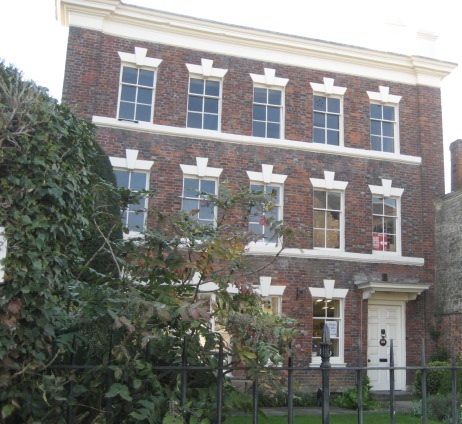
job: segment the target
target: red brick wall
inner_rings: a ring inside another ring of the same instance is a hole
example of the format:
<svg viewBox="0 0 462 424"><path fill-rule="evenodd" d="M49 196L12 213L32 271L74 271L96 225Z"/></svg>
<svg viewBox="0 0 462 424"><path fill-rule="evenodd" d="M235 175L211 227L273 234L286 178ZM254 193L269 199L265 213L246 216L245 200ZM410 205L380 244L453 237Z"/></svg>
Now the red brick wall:
<svg viewBox="0 0 462 424"><path fill-rule="evenodd" d="M182 179L180 164L196 165L195 157L209 157L208 166L224 168L220 180L228 180L235 185L248 185L247 171L261 171L261 164L274 164L274 173L288 175L284 188L284 222L296 230L296 236L287 247L312 249L312 187L309 178L323 178L324 170L335 171L335 179L349 182L345 194L345 251L357 253L372 253L372 224L371 195L368 185L381 185L381 178L393 179L393 187L404 188L401 207L402 223L402 256L425 257L425 266L421 267L343 261L280 258L261 274L273 276L273 284L286 285L283 301L283 312L300 320L301 328L305 333L299 338L300 352L296 363L307 365L311 359L311 298L307 286L321 286L323 279L336 279L336 287L349 289L345 307L345 360L355 366L362 333L362 358L364 364L367 327L367 304L353 282L360 278L380 282L384 273L388 274L388 281L430 283L434 281L434 200L444 193L441 112L440 93L438 89L296 67L168 46L154 43L118 38L88 30L70 27L63 97L79 114L91 120L92 115L116 118L120 65L118 51L133 53L135 46L148 48L147 56L162 59L157 75L154 124L185 128L188 84L186 63L201 64L201 58L212 59L214 67L229 69L224 79L221 124L223 133L252 135L252 80L248 73L264 74L264 67L276 69L276 76L290 79L285 91L285 138L292 140L311 142L312 134L312 110L313 94L310 82L322 83L323 77L334 78L337 86L347 87L344 99L345 146L370 151L369 130L369 98L366 91L378 92L380 85L389 86L391 94L402 96L399 108L400 150L402 154L422 157L422 166L393 162L276 148L248 146L189 138L102 128L97 131L98 140L110 156L125 157L125 148L139 149L139 159L154 161L151 176L151 188L158 192L153 204L167 211L178 211L181 205ZM409 365L420 363L420 342L431 319L431 310L425 310L428 295L422 295L414 302L407 302L407 360ZM337 383L351 386L355 377L341 375ZM297 288L305 291L296 299Z"/></svg>

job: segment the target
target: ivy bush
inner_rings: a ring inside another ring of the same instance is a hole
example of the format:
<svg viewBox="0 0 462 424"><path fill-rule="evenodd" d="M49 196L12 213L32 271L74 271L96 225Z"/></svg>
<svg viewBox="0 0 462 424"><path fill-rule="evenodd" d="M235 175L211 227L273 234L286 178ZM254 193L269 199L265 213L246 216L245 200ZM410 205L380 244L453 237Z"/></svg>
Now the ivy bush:
<svg viewBox="0 0 462 424"><path fill-rule="evenodd" d="M94 127L48 96L46 90L23 78L19 71L2 63L0 67L0 204L0 226L4 227L9 249L4 263L5 277L0 287L0 403L2 420L8 423L63 423L68 415L78 422L101 423L108 419L118 423L146 422L153 423L210 423L216 415L216 376L212 369L217 366L217 335L212 333L212 322L232 337L233 343L225 347L234 364L248 367L246 378L258 377L261 382L268 374L262 369L268 362L283 363L297 334L296 323L283 317L271 316L263 313L262 300L253 288L265 264L250 265L244 246L257 238L247 228L249 216L257 205L268 210L274 206L272 196L222 185L217 196L203 194L204 200L220 209L220 219L215 227L200 226L196 218L197 211L167 215L153 208L147 211L150 228L137 239L123 240L119 211L143 196L152 197L152 192L133 193L113 188L110 175L99 176L101 160L108 162L94 140ZM187 381L187 403L181 399L182 374L179 369L155 370L159 366L180 366L184 361L193 366L205 366L209 370L191 373ZM232 408L249 408L249 398L237 392L226 379L224 413ZM266 224L279 236L289 237L291 231L269 218ZM200 288L213 282L215 286L209 298L204 298ZM72 363L85 366L79 370L59 367ZM230 285L235 289L233 295L227 290Z"/></svg>

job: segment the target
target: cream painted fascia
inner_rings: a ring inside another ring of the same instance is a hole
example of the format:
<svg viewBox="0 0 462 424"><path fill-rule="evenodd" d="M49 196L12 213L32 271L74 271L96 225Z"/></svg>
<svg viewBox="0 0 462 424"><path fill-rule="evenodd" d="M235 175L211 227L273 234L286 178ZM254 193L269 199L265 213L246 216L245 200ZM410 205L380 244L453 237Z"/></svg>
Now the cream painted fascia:
<svg viewBox="0 0 462 424"><path fill-rule="evenodd" d="M359 289L363 291L363 299L376 299L383 298L408 301L415 300L417 296L421 294L424 290L428 290L432 284L412 284L406 283L376 282L370 281L372 282L355 282L355 284Z"/></svg>
<svg viewBox="0 0 462 424"><path fill-rule="evenodd" d="M327 72L342 73L414 85L441 86L441 82L457 65L453 63L430 58L392 53L300 37L205 20L124 4L117 0L57 0L57 17L64 26L75 26L103 32L110 35L126 38L171 45L185 48L254 59L267 62L270 57L272 62L305 68L323 70Z"/></svg>
<svg viewBox="0 0 462 424"><path fill-rule="evenodd" d="M196 138L217 142L237 144L294 150L335 155L397 163L417 166L421 165L421 157L374 151L337 146L324 145L324 144L284 139L273 139L218 132L216 131L158 125L146 122L139 122L123 121L113 118L97 116L93 116L92 122L98 127L120 129L142 133L147 133L159 135Z"/></svg>

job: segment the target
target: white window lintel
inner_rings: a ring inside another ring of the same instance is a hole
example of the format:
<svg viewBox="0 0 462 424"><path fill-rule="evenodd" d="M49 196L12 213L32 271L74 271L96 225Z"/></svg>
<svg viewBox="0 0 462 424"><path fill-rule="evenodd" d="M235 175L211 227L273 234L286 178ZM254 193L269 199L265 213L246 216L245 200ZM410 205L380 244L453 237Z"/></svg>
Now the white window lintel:
<svg viewBox="0 0 462 424"><path fill-rule="evenodd" d="M379 92L375 92L367 91L370 100L384 104L386 103L390 104L394 104L396 105L400 102L401 98L401 96L393 95L389 93L389 87L383 86L379 86Z"/></svg>
<svg viewBox="0 0 462 424"><path fill-rule="evenodd" d="M208 158L196 157L196 165L188 165L180 164L183 174L187 175L191 175L199 177L206 177L219 178L223 170L222 168L215 168L207 166L208 162Z"/></svg>
<svg viewBox="0 0 462 424"><path fill-rule="evenodd" d="M255 182L261 182L267 184L275 183L278 184L283 184L287 178L287 175L279 174L275 174L271 171L273 171L273 165L262 164L262 172L246 171L250 181Z"/></svg>
<svg viewBox="0 0 462 424"><path fill-rule="evenodd" d="M335 172L329 171L324 171L324 179L310 178L310 180L314 188L326 189L331 190L345 190L349 182L337 181L335 179Z"/></svg>
<svg viewBox="0 0 462 424"><path fill-rule="evenodd" d="M131 170L149 171L152 167L154 163L153 161L139 160L137 159L139 151L131 149L126 149L126 158L114 157L109 157L111 164L113 168L121 168Z"/></svg>
<svg viewBox="0 0 462 424"><path fill-rule="evenodd" d="M250 73L250 75L254 83L260 84L268 86L272 86L285 87L290 79L277 77L275 76L276 70L269 68L264 68L264 74L262 75Z"/></svg>
<svg viewBox="0 0 462 424"><path fill-rule="evenodd" d="M393 188L392 185L392 180L388 179L383 179L382 177L382 186L369 185L370 192L374 195L388 197L401 197L405 189L401 188Z"/></svg>
<svg viewBox="0 0 462 424"><path fill-rule="evenodd" d="M118 52L120 58L122 63L134 65L141 67L157 68L163 60L161 59L147 57L147 48L135 47L135 53Z"/></svg>
<svg viewBox="0 0 462 424"><path fill-rule="evenodd" d="M228 70L227 69L217 68L213 67L213 60L206 59L202 58L201 61L201 65L189 64L185 64L190 74L199 76L203 78L212 77L219 78L223 78L226 74Z"/></svg>
<svg viewBox="0 0 462 424"><path fill-rule="evenodd" d="M315 94L319 94L327 96L334 95L339 96L343 96L348 88L344 87L334 86L334 79L323 77L323 84L317 83L310 83L311 86Z"/></svg>

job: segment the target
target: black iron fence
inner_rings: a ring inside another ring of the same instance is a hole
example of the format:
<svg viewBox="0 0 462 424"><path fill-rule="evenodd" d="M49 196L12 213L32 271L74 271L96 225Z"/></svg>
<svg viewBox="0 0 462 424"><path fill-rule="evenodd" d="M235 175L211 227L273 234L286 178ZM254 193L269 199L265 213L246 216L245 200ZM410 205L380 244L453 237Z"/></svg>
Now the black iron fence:
<svg viewBox="0 0 462 424"><path fill-rule="evenodd" d="M295 415L294 400L295 374L299 375L305 373L321 373L322 386L318 390L318 399L322 417L322 423L326 424L330 422L331 401L329 388L332 371L344 373L354 373L357 391L357 423L362 424L364 414L363 389L363 380L368 371L375 370L388 373L389 379L389 387L388 394L390 423L394 424L396 419L396 404L395 375L396 371L421 371L421 403L422 423L428 423L428 415L427 376L429 372L440 369L449 371L451 376L451 413L450 422L455 424L459 422L460 409L458 404L457 373L462 370L462 366L457 366L454 352L449 366L430 366L426 365L424 344L422 344L422 358L421 365L400 367L394 365L393 340L390 341L389 366L373 367L362 367L361 354L358 354L358 365L332 369L329 356L329 335L325 331L321 345L321 355L322 361L320 366L295 366L293 358L289 357L286 366L262 366L260 370L270 370L274 372L284 372L287 392L287 424L293 424ZM213 352L217 359L216 367L206 366L193 366L188 364L186 351L187 347L186 338L184 342L181 365L152 366L152 370L160 373L165 372L174 372L178 374L181 382L180 409L188 403L188 377L195 372L212 372L216 380L216 416L214 422L220 424L225 420L222 415L224 396L224 382L233 374L245 373L249 367L238 367L228 364L224 341L220 337L217 350ZM252 423L259 423L259 390L258 377L251 382L252 414ZM79 365L75 363L75 357L71 356L68 364L54 365L53 369L59 371L71 370L76 372L90 370L102 365ZM113 414L113 398L104 398L105 423L110 424L114 423ZM66 419L67 424L73 424L77 422L74 412L74 406L69 402ZM108 366L106 383L108 388L114 383L114 375ZM67 395L71 398L74 387L74 382L70 381ZM112 340L109 346L109 355L107 363L111 363ZM151 356L148 349L146 356Z"/></svg>

